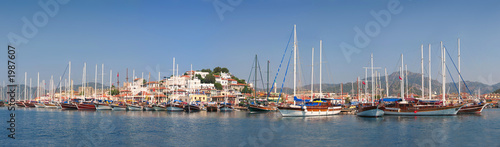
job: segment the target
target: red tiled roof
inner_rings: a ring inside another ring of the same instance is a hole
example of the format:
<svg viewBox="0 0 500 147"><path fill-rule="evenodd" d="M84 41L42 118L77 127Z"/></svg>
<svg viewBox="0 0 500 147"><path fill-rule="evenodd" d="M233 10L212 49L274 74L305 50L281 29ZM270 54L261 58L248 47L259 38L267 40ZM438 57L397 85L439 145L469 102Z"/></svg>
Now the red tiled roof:
<svg viewBox="0 0 500 147"><path fill-rule="evenodd" d="M222 95L217 95L219 96L214 96L211 98L223 98L226 96ZM227 95L228 98L234 98L237 96L231 95Z"/></svg>
<svg viewBox="0 0 500 147"><path fill-rule="evenodd" d="M237 80L231 79L226 79L229 81L235 81Z"/></svg>
<svg viewBox="0 0 500 147"><path fill-rule="evenodd" d="M239 83L237 84L229 84L232 86L246 86L246 84Z"/></svg>

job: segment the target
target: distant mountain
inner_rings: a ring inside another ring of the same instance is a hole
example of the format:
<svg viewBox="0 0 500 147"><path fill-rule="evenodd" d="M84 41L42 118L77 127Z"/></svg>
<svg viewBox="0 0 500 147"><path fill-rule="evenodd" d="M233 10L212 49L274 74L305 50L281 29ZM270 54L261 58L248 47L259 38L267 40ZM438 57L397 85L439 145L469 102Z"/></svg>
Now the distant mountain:
<svg viewBox="0 0 500 147"><path fill-rule="evenodd" d="M500 83L493 85L489 85L479 82L465 81L466 84L471 93L475 94L479 88L482 94L494 92L496 89L500 89ZM408 72L408 80L409 92L421 95L421 73ZM389 75L388 75L390 95L398 95L400 92L400 85L399 72L395 72ZM341 88L341 84L322 84L322 92L327 92L340 93ZM439 81L435 80L442 77L433 77L432 84L432 91L438 94L442 91L442 85ZM356 82L350 82L348 83L343 83L343 93L351 93L353 84L354 84L354 89L356 89ZM450 82L446 83L448 93L458 93L454 83ZM427 96L428 93L428 77L424 77L424 91ZM385 76L380 77L381 89L386 89ZM366 83L369 93L371 90L371 78L367 78L368 82ZM293 93L293 89L287 87L282 89L283 91L290 94ZM306 85L298 88L300 90L310 90L310 85ZM314 91L317 92L319 91L319 84L314 84ZM462 83L462 92L468 92L467 88ZM360 87L364 90L362 82L365 79L361 79L359 82ZM459 83L456 83L457 88Z"/></svg>
<svg viewBox="0 0 500 147"><path fill-rule="evenodd" d="M498 89L493 92L491 93L495 93L500 94L500 89Z"/></svg>

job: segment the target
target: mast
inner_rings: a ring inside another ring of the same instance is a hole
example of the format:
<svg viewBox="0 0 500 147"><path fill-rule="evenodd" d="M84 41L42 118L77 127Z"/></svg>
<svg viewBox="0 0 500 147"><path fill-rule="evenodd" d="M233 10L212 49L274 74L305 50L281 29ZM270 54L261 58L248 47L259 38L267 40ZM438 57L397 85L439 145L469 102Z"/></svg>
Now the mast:
<svg viewBox="0 0 500 147"><path fill-rule="evenodd" d="M37 74L37 97L40 98L40 89L39 86L40 88L39 75L39 71Z"/></svg>
<svg viewBox="0 0 500 147"><path fill-rule="evenodd" d="M369 101L373 102L374 98L375 86L374 88L375 84L374 86L375 82L374 84L375 81L374 76L373 59L373 53L371 53L371 80L372 84L371 82L372 86L371 91L372 91L371 96L371 100Z"/></svg>
<svg viewBox="0 0 500 147"><path fill-rule="evenodd" d="M319 79L320 82L319 87L319 97L321 101L323 95L322 92L322 40L320 40L320 66L319 68L320 72L319 70L320 74ZM358 94L359 96L359 91Z"/></svg>
<svg viewBox="0 0 500 147"><path fill-rule="evenodd" d="M310 99L312 103L313 97L313 93L314 77L313 79L314 75L314 46L312 49L312 62L311 66L312 64L311 71L311 99Z"/></svg>
<svg viewBox="0 0 500 147"><path fill-rule="evenodd" d="M405 102L404 89L404 80L402 79L400 79L401 83L400 85L401 91L401 93L402 101ZM404 61L403 63L403 54L401 54L401 61L402 63L400 69L400 78L405 78L404 77L403 72Z"/></svg>
<svg viewBox="0 0 500 147"><path fill-rule="evenodd" d="M70 94L68 100L71 99L72 95L72 92L73 88L72 90L71 79L71 61L69 61L69 73L68 78L69 86L71 89L70 90Z"/></svg>
<svg viewBox="0 0 500 147"><path fill-rule="evenodd" d="M172 77L176 76L175 75L175 56L173 59L173 66L172 73L173 71L172 75L174 75Z"/></svg>
<svg viewBox="0 0 500 147"><path fill-rule="evenodd" d="M461 62L460 47L460 38L458 38L458 76L459 74L458 83L458 91L459 101L460 101L462 97L461 94Z"/></svg>
<svg viewBox="0 0 500 147"><path fill-rule="evenodd" d="M27 98L27 94L26 96L27 92L27 72L25 72L25 76L24 85L25 85L24 92L24 100L28 99Z"/></svg>
<svg viewBox="0 0 500 147"><path fill-rule="evenodd" d="M421 44L421 98L424 98L425 94L424 93L424 63L423 48L423 44Z"/></svg>
<svg viewBox="0 0 500 147"><path fill-rule="evenodd" d="M258 105L256 104L257 94L257 67L258 63L256 62L258 62L257 57L257 53L255 56L255 67L254 82L254 104Z"/></svg>
<svg viewBox="0 0 500 147"><path fill-rule="evenodd" d="M29 94L30 92L29 97L30 95L29 99L31 100L32 98L31 91L32 93L31 89L32 91L31 87L32 89L32 79L30 77L30 85ZM26 99L25 98L25 100L26 100Z"/></svg>
<svg viewBox="0 0 500 147"><path fill-rule="evenodd" d="M62 76L60 76L59 85L58 83L59 87L59 100L58 101L60 102L62 98L62 88L61 90L62 86L61 82L62 80Z"/></svg>
<svg viewBox="0 0 500 147"><path fill-rule="evenodd" d="M405 88L406 92L406 97L408 97L409 96L408 91L409 91L408 82L408 71L406 63L405 65L405 69L406 73L405 71L406 75L405 73L405 78L406 90Z"/></svg>
<svg viewBox="0 0 500 147"><path fill-rule="evenodd" d="M385 76L386 88L386 96L389 97L389 90L388 77L387 70L388 69L384 68L385 72Z"/></svg>
<svg viewBox="0 0 500 147"><path fill-rule="evenodd" d="M293 71L294 69L294 74L293 89L293 95L294 99L295 99L296 93L296 75L297 71L296 67L297 69L296 65L297 51L297 42L296 29L296 25L294 25L294 67ZM294 101L294 106L295 104L295 100Z"/></svg>
<svg viewBox="0 0 500 147"><path fill-rule="evenodd" d="M443 46L442 41L439 43L441 44L442 54L442 76L443 74L442 78L443 82L442 83L442 96L443 106L447 105L446 104L445 102L446 94L445 89L446 91L446 71L445 73L446 65L446 58L445 54L446 50Z"/></svg>
<svg viewBox="0 0 500 147"><path fill-rule="evenodd" d="M112 88L111 90L112 86L112 70L110 70L110 79L109 84L110 86L109 95L111 99L111 92Z"/></svg>
<svg viewBox="0 0 500 147"><path fill-rule="evenodd" d="M97 98L97 73L98 67L96 63L96 65L95 68L96 66L95 71L95 81L94 94L94 98Z"/></svg>
<svg viewBox="0 0 500 147"><path fill-rule="evenodd" d="M432 99L432 87L431 83L432 85L432 81L431 74L432 76L431 71L431 44L429 44L429 57L428 66L429 70L428 71L429 75L428 79L429 77L429 98L427 99Z"/></svg>
<svg viewBox="0 0 500 147"><path fill-rule="evenodd" d="M102 75L101 80L101 101L102 99L104 94L104 90L103 86L104 82L104 64L102 64L102 70L101 77Z"/></svg>
<svg viewBox="0 0 500 147"><path fill-rule="evenodd" d="M367 69L369 68L365 68L365 82L364 87L365 91L364 89L365 97L366 101L368 101L368 97L367 88L368 88L367 83L368 85L367 76Z"/></svg>
<svg viewBox="0 0 500 147"><path fill-rule="evenodd" d="M269 86L269 66L270 62L268 59L267 66L267 82L266 86L267 84L266 91L267 94L266 95L266 100L269 101L269 93L270 95ZM278 101L277 103L279 103Z"/></svg>

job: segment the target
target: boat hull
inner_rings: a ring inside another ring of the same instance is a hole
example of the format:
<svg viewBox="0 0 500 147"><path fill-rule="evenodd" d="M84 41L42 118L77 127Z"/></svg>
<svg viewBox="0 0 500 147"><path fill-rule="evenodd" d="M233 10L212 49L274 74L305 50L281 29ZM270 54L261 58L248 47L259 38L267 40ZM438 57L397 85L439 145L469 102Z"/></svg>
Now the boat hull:
<svg viewBox="0 0 500 147"><path fill-rule="evenodd" d="M480 104L482 105L477 105L465 106L460 109L457 114L480 114L482 111L488 104Z"/></svg>
<svg viewBox="0 0 500 147"><path fill-rule="evenodd" d="M157 106L153 106L153 109L156 111L166 111L167 110L166 107Z"/></svg>
<svg viewBox="0 0 500 147"><path fill-rule="evenodd" d="M458 112L463 106L464 105L460 105L458 106L450 106L432 109L424 109L420 110L418 109L411 111L405 111L398 108L385 108L384 113L384 115L391 115L410 116L439 116L456 115Z"/></svg>
<svg viewBox="0 0 500 147"><path fill-rule="evenodd" d="M96 110L112 110L112 107L108 104L95 104L96 106Z"/></svg>
<svg viewBox="0 0 500 147"><path fill-rule="evenodd" d="M220 112L230 112L234 110L234 108L230 107L222 107L218 110L220 110Z"/></svg>
<svg viewBox="0 0 500 147"><path fill-rule="evenodd" d="M130 111L142 111L143 110L142 106L138 106L130 105L131 106L127 106L127 110Z"/></svg>
<svg viewBox="0 0 500 147"><path fill-rule="evenodd" d="M48 103L50 104L45 104L45 108L50 109L58 109L58 106L56 104Z"/></svg>
<svg viewBox="0 0 500 147"><path fill-rule="evenodd" d="M79 110L96 110L96 106L93 104L77 104L78 111Z"/></svg>
<svg viewBox="0 0 500 147"><path fill-rule="evenodd" d="M148 106L144 106L143 109L146 111L154 111L156 110L152 107Z"/></svg>
<svg viewBox="0 0 500 147"><path fill-rule="evenodd" d="M184 106L184 111L189 112L197 112L201 110L200 107L196 106Z"/></svg>
<svg viewBox="0 0 500 147"><path fill-rule="evenodd" d="M380 117L384 115L384 111L380 109L376 108L374 109L367 110L360 112L359 113L358 111L357 116L366 117Z"/></svg>
<svg viewBox="0 0 500 147"><path fill-rule="evenodd" d="M126 106L118 105L111 105L113 111L126 111L127 109L127 107Z"/></svg>
<svg viewBox="0 0 500 147"><path fill-rule="evenodd" d="M45 105L41 103L38 103L34 105L36 106L34 107L39 108L45 108Z"/></svg>
<svg viewBox="0 0 500 147"><path fill-rule="evenodd" d="M207 112L217 112L218 110L219 109L215 106L208 106L207 108Z"/></svg>
<svg viewBox="0 0 500 147"><path fill-rule="evenodd" d="M277 110L276 107L268 106L262 106L250 105L247 107L250 112L273 112Z"/></svg>
<svg viewBox="0 0 500 147"><path fill-rule="evenodd" d="M335 115L340 113L342 107L338 106L335 107L330 107L319 109L321 108L307 108L307 107L303 109L304 108L278 108L278 110L283 117L303 117L316 116L320 116Z"/></svg>
<svg viewBox="0 0 500 147"><path fill-rule="evenodd" d="M166 108L167 111L171 111L176 112L184 111L184 109L179 107L174 106L170 106Z"/></svg>
<svg viewBox="0 0 500 147"><path fill-rule="evenodd" d="M61 109L68 110L77 110L78 109L76 105L75 104L71 104L61 103L60 106L61 104Z"/></svg>
<svg viewBox="0 0 500 147"><path fill-rule="evenodd" d="M22 102L17 102L15 103L17 107L26 107L24 103Z"/></svg>

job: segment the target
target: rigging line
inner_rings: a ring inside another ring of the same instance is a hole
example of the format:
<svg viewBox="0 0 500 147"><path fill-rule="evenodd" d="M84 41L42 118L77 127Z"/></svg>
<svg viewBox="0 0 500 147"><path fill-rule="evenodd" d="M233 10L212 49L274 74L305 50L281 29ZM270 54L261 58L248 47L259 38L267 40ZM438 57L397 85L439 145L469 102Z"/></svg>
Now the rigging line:
<svg viewBox="0 0 500 147"><path fill-rule="evenodd" d="M446 66L446 70L447 68L449 75L450 73L450 78L452 79L454 86L457 90L458 93L458 88L451 73L447 65ZM463 98L461 97L459 93L460 100L461 99Z"/></svg>
<svg viewBox="0 0 500 147"><path fill-rule="evenodd" d="M248 76L247 82L252 82L250 80L252 73L255 61L254 59L251 66L252 67L250 71L249 78Z"/></svg>
<svg viewBox="0 0 500 147"><path fill-rule="evenodd" d="M269 89L269 93L275 88L274 85L276 83L276 79L280 71L284 58L286 55L287 50L290 43L290 41L293 35L293 28L288 41L284 52L280 63L278 69L278 70L275 76L271 89Z"/></svg>
<svg viewBox="0 0 500 147"><path fill-rule="evenodd" d="M64 77L67 70L68 70L69 64L68 64L64 72L63 71L63 75L60 77ZM57 87L59 87L60 83L61 85L61 80L63 79L59 80ZM57 88L56 87L56 89L57 89Z"/></svg>
<svg viewBox="0 0 500 147"><path fill-rule="evenodd" d="M282 84L278 99L277 103L278 101L278 104L281 97L283 89L283 87L285 83L286 78L288 71L289 66L291 57L292 57L292 53L294 52L291 52L290 55L287 65L285 72L285 75L284 75ZM295 97L294 98L295 100Z"/></svg>
<svg viewBox="0 0 500 147"><path fill-rule="evenodd" d="M463 82L465 86L469 92L470 95L472 95L472 94L463 78L460 72L458 72L458 67L457 69L456 65L453 60L451 56L448 51L447 49L446 51L447 53L450 58L450 59L452 62L459 75L460 78ZM443 47L445 47L444 44Z"/></svg>
<svg viewBox="0 0 500 147"><path fill-rule="evenodd" d="M263 88L264 90L266 86L265 84L264 86L264 83L261 69L260 62L257 62L259 71L261 77L261 81ZM266 94L267 94L267 93L266 92Z"/></svg>

